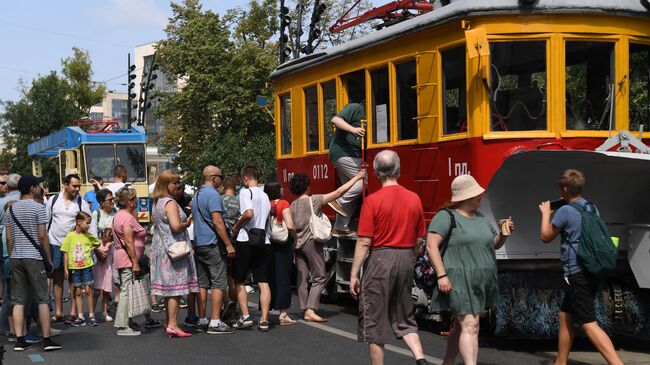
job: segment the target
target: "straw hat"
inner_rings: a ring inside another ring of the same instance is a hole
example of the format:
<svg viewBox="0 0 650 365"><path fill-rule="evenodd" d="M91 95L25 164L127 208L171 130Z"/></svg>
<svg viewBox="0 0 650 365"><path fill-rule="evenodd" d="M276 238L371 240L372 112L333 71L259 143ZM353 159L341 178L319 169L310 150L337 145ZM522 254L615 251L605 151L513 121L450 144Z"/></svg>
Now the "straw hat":
<svg viewBox="0 0 650 365"><path fill-rule="evenodd" d="M486 190L480 186L474 178L470 175L459 175L453 180L451 185L452 195L451 202L460 202L477 196L483 193Z"/></svg>

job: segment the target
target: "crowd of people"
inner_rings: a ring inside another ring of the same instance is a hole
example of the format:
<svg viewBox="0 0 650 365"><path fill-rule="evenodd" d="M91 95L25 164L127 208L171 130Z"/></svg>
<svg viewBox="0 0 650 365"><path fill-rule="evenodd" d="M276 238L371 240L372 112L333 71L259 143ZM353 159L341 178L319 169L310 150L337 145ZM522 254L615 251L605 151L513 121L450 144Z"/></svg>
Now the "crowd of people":
<svg viewBox="0 0 650 365"><path fill-rule="evenodd" d="M203 170L203 182L192 198L186 194L180 175L168 169L158 176L151 194L151 242L148 254L144 254L148 234L137 218L138 195L128 184L126 168L115 166L113 182L106 187L98 176L91 181L94 189L80 197L81 178L73 173L64 177L61 192L46 200L41 178L30 175L0 177L0 226L4 227L3 237L4 279L0 331L15 334L14 351L26 350L32 343L42 341L46 352L62 348L50 338L61 333L50 325L60 321L75 327L113 322L118 336L140 336L141 328L132 319L145 316L144 328L163 327L167 337L192 337L192 333L227 334L255 326L263 333L271 329L270 310L279 310L278 325L285 326L297 324L290 314L292 266L297 268L297 296L304 321L327 322L317 311L327 278L323 248L331 236L358 236L350 278L350 294L359 301L358 339L368 343L371 363L383 365L384 345L395 337L403 339L418 364L426 364L413 311L412 287L414 256L423 239L437 280L431 299L431 312L449 311L454 319L443 364L453 364L459 353L468 365L478 363L479 314L497 306L499 296L495 250L503 246L514 227L512 218L504 219L498 229L478 211L485 191L471 175L460 175L451 182L451 201L432 218L427 230L420 197L399 184L400 162L398 154L390 149L379 152L373 160L373 171L383 187L363 199L357 232L350 231L349 218L353 214L366 173L362 167L357 137L363 137L363 108L351 104L331 121L338 127L330 149L331 161L337 166L343 185L326 194L312 194L309 175L298 172L290 178L289 187L295 198L291 203L285 199L282 184L273 180L261 185L259 169L249 165L226 177L218 166L208 165ZM577 322L610 364L621 363L608 336L597 325L593 305L597 282L577 261L575 252L580 240L580 211L571 207L576 203L588 210L594 209L582 196L585 177L578 170L568 170L556 181L566 204L553 215L548 201L540 204L542 241L549 242L561 233L565 274L565 296L561 308L558 365L567 361L574 334L572 322ZM251 277L259 288L259 318L255 321L250 312L247 286ZM334 229L323 221L323 208L328 204L338 213ZM67 280L71 299L69 316L63 313L64 285ZM151 318L151 304L166 310L164 323ZM31 321L35 321L43 339L28 334ZM181 323L178 308L187 304L187 315ZM101 318L94 313L101 297ZM113 318L111 304L116 306Z"/></svg>

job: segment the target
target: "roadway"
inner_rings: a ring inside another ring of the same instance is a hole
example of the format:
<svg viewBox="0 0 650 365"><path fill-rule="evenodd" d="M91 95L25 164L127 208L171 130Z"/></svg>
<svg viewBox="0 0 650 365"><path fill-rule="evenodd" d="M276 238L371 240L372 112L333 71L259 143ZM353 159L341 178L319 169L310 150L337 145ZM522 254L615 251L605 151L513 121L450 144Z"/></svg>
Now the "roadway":
<svg viewBox="0 0 650 365"><path fill-rule="evenodd" d="M63 334L54 339L63 345L63 350L45 353L38 344L24 352L14 352L11 344L7 345L5 336L0 337L0 345L6 345L5 364L13 365L26 364L155 364L217 363L262 365L277 364L299 364L326 365L369 364L366 345L356 341L357 318L355 304L345 300L336 304L323 304L320 313L330 319L326 324L300 322L293 326L273 326L269 332L261 333L256 328L239 331L231 335L209 335L200 333L186 339L166 338L161 329L147 330L139 337L116 337L112 323L102 323L97 327L70 327L59 324L55 327L64 329ZM555 341L506 339L482 336L480 342L479 363L485 365L540 365L553 364ZM446 338L426 330L421 330L420 335L429 363L439 364L445 350ZM597 364L604 363L585 340L577 340L573 364ZM625 350L621 349L626 364L650 364L650 355L646 354L647 344L630 344ZM386 347L386 364L411 364L410 353L400 340ZM295 306L291 311L293 317L297 318L300 311ZM165 313L153 313L154 318L163 319ZM249 300L254 303L257 299L254 293ZM253 309L252 313L255 318L259 313ZM272 315L272 320L277 321L277 315ZM298 303L295 295L292 303ZM181 316L185 316L185 310L181 310ZM456 363L462 363L459 356Z"/></svg>

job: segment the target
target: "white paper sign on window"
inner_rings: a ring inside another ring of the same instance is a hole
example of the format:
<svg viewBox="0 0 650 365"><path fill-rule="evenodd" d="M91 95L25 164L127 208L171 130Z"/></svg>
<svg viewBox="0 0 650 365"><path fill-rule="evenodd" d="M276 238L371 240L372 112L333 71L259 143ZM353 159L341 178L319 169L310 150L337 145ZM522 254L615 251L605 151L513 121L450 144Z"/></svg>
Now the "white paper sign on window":
<svg viewBox="0 0 650 365"><path fill-rule="evenodd" d="M388 142L388 125L387 108L387 104L376 105L376 143L383 143Z"/></svg>

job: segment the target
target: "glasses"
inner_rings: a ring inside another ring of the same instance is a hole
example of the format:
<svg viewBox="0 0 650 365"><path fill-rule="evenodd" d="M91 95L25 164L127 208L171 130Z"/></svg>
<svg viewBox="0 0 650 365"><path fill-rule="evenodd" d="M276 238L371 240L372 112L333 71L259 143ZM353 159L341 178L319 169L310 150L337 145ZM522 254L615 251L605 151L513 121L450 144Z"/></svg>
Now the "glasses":
<svg viewBox="0 0 650 365"><path fill-rule="evenodd" d="M69 185L76 189L79 189L81 186L82 185Z"/></svg>
<svg viewBox="0 0 650 365"><path fill-rule="evenodd" d="M112 197L110 198L106 198L105 201L114 201L114 198Z"/></svg>
<svg viewBox="0 0 650 365"><path fill-rule="evenodd" d="M0 181L0 185L6 185L6 181Z"/></svg>

